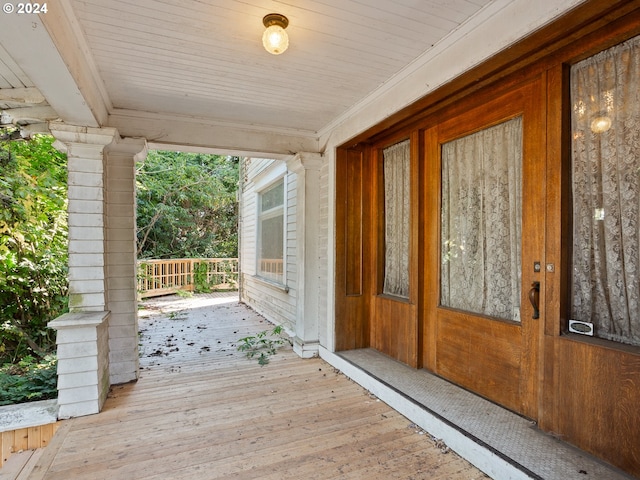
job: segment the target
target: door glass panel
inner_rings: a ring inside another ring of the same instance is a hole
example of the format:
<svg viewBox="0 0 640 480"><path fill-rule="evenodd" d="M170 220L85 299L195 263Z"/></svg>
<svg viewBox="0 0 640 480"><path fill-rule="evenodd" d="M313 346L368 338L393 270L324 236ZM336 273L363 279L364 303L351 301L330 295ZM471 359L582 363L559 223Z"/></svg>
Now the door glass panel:
<svg viewBox="0 0 640 480"><path fill-rule="evenodd" d="M407 140L391 146L383 150L384 197L385 205L385 265L383 293L405 298L409 297L409 271L410 221L410 142Z"/></svg>
<svg viewBox="0 0 640 480"><path fill-rule="evenodd" d="M440 305L507 320L519 321L521 289L522 117L517 117L508 121L442 145L441 252L442 256Z"/></svg>
<svg viewBox="0 0 640 480"><path fill-rule="evenodd" d="M640 345L640 85L640 36L573 65L571 73L572 120L572 161L573 241L570 319L593 323L595 336L628 344Z"/></svg>

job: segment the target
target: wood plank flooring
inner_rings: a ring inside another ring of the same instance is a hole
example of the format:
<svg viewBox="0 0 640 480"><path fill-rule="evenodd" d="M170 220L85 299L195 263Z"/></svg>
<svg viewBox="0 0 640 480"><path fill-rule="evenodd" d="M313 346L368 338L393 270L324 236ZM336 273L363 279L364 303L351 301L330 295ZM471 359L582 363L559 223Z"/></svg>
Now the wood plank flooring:
<svg viewBox="0 0 640 480"><path fill-rule="evenodd" d="M238 338L272 328L268 322L233 299L199 296L189 302L162 300L144 302L148 309L141 320L141 377L136 383L113 387L101 414L64 421L28 478L53 480L86 479L291 479L478 479L487 477L406 419L320 359L301 360L288 347L281 349L264 368L236 350Z"/></svg>

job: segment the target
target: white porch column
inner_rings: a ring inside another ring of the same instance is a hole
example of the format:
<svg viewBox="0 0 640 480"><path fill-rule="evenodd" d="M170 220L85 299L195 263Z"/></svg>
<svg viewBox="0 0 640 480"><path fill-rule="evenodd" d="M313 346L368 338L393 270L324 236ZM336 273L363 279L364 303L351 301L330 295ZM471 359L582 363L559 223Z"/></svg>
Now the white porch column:
<svg viewBox="0 0 640 480"><path fill-rule="evenodd" d="M57 140L55 147L67 153L68 165L69 280L69 304L70 312L49 323L50 327L57 330L58 359L58 418L66 418L99 412L106 398L109 386L108 333L107 329L109 313L107 308L105 246L104 149L117 135L116 129L80 127L57 123L51 123L49 128Z"/></svg>
<svg viewBox="0 0 640 480"><path fill-rule="evenodd" d="M139 369L137 303L136 212L135 163L144 159L148 153L145 139L122 139L118 137L105 150L106 163L105 168L105 249L107 308L110 312L109 325L109 367L111 384L120 384L138 379Z"/></svg>
<svg viewBox="0 0 640 480"><path fill-rule="evenodd" d="M53 122L49 128L57 140L56 147L67 153L68 162L69 284L70 312L49 323L50 327L57 330L58 362L59 418L67 418L100 412L111 384L128 382L138 378L138 344L136 274L135 162L146 155L146 141L142 139L121 139L115 129L79 127Z"/></svg>
<svg viewBox="0 0 640 480"><path fill-rule="evenodd" d="M105 232L104 159L103 150L117 136L117 130L110 128L104 129L72 126L63 124L51 124L50 129L57 141L54 146L67 154L68 166L68 212L69 234L69 304L71 311L106 311Z"/></svg>
<svg viewBox="0 0 640 480"><path fill-rule="evenodd" d="M320 154L301 152L287 162L287 168L297 175L296 208L296 216L297 296L295 333L293 349L301 358L310 358L318 355L319 343L319 251L320 199L320 169L324 160Z"/></svg>

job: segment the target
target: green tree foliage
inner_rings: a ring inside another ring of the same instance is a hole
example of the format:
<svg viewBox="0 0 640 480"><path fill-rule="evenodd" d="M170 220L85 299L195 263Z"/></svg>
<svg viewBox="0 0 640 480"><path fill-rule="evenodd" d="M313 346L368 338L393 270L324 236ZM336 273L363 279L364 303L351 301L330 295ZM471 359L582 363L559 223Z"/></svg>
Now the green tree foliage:
<svg viewBox="0 0 640 480"><path fill-rule="evenodd" d="M239 157L160 151L153 151L138 165L137 180L138 257L143 258L209 258L236 257L238 252L236 194L238 181Z"/></svg>
<svg viewBox="0 0 640 480"><path fill-rule="evenodd" d="M52 148L53 137L48 136L35 136L31 141L1 141L0 146L0 307L0 363L13 362L32 354L42 358L55 348L55 334L45 326L48 322L66 311L68 286L67 279L67 267L66 156Z"/></svg>

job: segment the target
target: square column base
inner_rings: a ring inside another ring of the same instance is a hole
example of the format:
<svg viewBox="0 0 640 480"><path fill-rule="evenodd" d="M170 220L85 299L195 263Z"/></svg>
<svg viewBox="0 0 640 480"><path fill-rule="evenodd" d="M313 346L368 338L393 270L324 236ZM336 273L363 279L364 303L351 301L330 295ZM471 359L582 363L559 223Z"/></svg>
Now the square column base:
<svg viewBox="0 0 640 480"><path fill-rule="evenodd" d="M58 418L62 419L98 413L106 400L109 388L109 363L108 320L110 312L78 312L64 314L47 325L57 331L58 385Z"/></svg>
<svg viewBox="0 0 640 480"><path fill-rule="evenodd" d="M319 347L320 345L319 340L309 341L305 341L296 336L293 340L293 349L296 354L302 358L314 358L319 356Z"/></svg>

